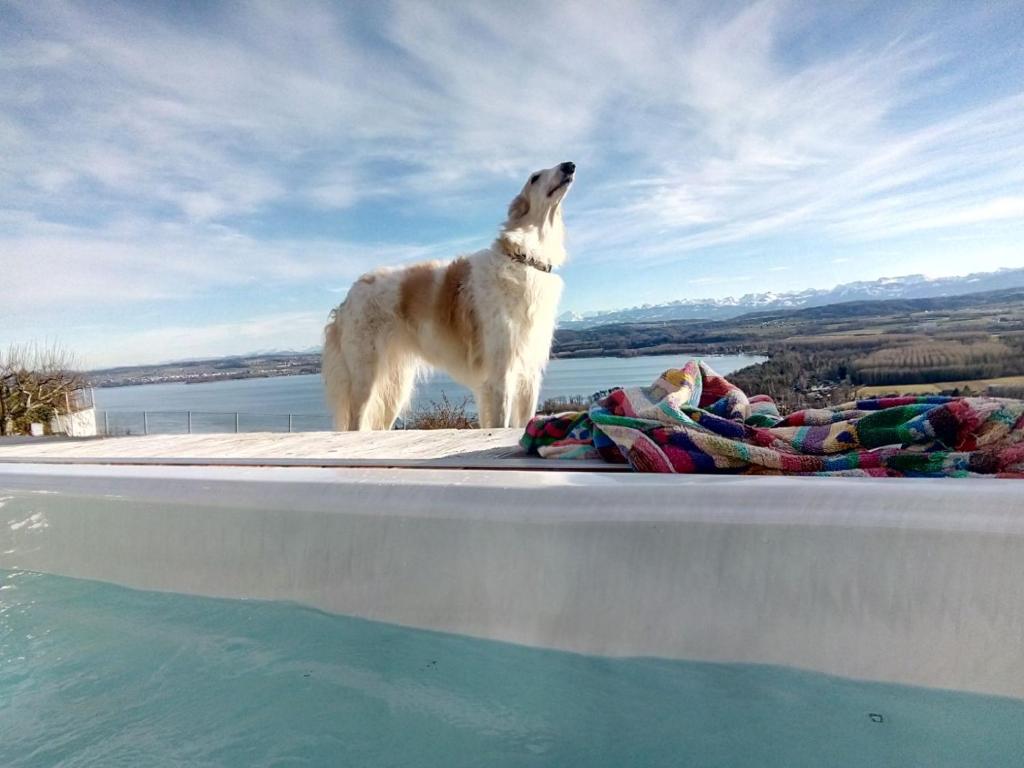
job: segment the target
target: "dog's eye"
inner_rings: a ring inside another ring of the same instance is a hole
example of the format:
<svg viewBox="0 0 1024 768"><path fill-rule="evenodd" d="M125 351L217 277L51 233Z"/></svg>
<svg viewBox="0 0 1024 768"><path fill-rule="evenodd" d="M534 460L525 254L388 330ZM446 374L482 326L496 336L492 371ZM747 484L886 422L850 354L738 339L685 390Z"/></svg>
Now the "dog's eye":
<svg viewBox="0 0 1024 768"><path fill-rule="evenodd" d="M530 179L530 184L531 184L535 183L539 178L540 176L539 172L538 174L534 174Z"/></svg>

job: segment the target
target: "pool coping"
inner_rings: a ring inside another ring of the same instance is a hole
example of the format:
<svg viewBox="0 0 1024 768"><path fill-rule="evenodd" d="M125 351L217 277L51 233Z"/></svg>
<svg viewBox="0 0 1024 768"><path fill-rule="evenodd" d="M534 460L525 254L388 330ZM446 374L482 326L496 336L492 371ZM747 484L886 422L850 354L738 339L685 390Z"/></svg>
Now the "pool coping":
<svg viewBox="0 0 1024 768"><path fill-rule="evenodd" d="M1000 481L679 475L452 467L178 466L0 463L0 566L97 580L140 589L219 597L292 601L325 611L400 625L596 655L775 664L861 679L1024 697L1024 498L1019 484Z"/></svg>

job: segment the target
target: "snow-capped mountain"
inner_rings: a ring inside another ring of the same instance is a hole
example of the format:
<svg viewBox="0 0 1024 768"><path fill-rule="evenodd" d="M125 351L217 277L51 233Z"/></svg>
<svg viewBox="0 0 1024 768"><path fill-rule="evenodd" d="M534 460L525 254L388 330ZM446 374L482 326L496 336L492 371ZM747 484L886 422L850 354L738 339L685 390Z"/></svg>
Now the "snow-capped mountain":
<svg viewBox="0 0 1024 768"><path fill-rule="evenodd" d="M939 297L1018 287L1024 287L1024 268L1009 268L990 272L932 279L920 274L847 283L828 289L812 289L783 293L767 292L720 299L684 299L656 305L647 304L625 309L586 313L566 312L559 316L559 326L565 328L582 328L611 323L696 319L727 319L754 311L811 307L850 301Z"/></svg>

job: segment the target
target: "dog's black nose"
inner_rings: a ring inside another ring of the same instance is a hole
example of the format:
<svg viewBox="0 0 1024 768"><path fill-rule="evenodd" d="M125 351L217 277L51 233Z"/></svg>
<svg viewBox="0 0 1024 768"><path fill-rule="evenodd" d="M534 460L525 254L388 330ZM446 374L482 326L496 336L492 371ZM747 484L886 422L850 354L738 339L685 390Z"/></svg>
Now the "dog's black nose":
<svg viewBox="0 0 1024 768"><path fill-rule="evenodd" d="M573 162L562 162L559 167L563 174L572 175L575 171L576 167Z"/></svg>

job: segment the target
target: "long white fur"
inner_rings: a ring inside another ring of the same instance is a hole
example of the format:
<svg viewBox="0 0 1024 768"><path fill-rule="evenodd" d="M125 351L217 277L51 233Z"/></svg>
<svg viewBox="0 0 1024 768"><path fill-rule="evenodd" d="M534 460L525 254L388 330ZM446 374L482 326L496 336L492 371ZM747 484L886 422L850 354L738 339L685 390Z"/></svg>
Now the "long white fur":
<svg viewBox="0 0 1024 768"><path fill-rule="evenodd" d="M458 339L443 331L443 319L430 312L411 318L400 313L400 302L414 279L415 269L423 280L429 268L435 287L443 279L449 263L433 262L400 269L382 269L363 276L351 288L344 302L332 312L326 328L321 370L337 430L390 429L410 399L418 371L424 366L440 367L474 393L481 428L523 426L536 411L541 376L549 354L563 282L559 276L514 260L509 254L519 254L556 268L566 260L561 204L573 177L568 163L534 173L510 205L508 217L492 246L464 257L470 264L462 299L471 303L478 339Z"/></svg>

